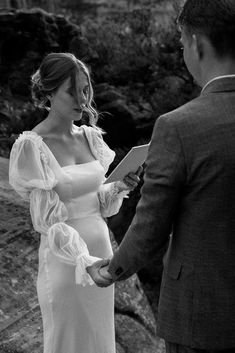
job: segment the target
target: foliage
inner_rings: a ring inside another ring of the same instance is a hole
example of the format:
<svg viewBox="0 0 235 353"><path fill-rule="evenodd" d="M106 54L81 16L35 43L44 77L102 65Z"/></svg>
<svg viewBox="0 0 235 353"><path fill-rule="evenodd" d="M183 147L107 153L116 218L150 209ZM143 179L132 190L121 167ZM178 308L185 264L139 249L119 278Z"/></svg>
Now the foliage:
<svg viewBox="0 0 235 353"><path fill-rule="evenodd" d="M97 82L107 81L111 84L118 85L125 85L140 79L145 81L148 79L149 67L152 57L157 55L157 48L154 47L151 24L149 19L150 13L150 9L146 9L142 11L137 10L120 14L116 14L111 20L107 20L101 23L88 20L83 26L84 34L90 42L91 46L95 48L99 56L94 74Z"/></svg>
<svg viewBox="0 0 235 353"><path fill-rule="evenodd" d="M125 103L132 112L139 129L142 123L149 127L145 130L149 132L158 116L183 104L197 94L197 89L184 64L182 52L179 42L179 35L174 19L174 14L166 14L167 24L161 25L163 14L154 8L151 0L141 0L136 2L146 3L141 9L130 11L115 12L104 20L85 18L82 27L83 35L88 39L91 49L98 54L88 62L92 70L92 77L97 87L101 83L106 83L115 86L116 91L121 93L125 97ZM23 130L31 129L45 116L45 112L39 111L29 102L20 106L14 104L12 98L7 100L8 107L0 108L2 112L8 110L0 127L2 136L16 134ZM151 137L143 134L142 139ZM76 24L81 25L81 21ZM74 14L74 22L76 17ZM139 131L143 131L142 127Z"/></svg>
<svg viewBox="0 0 235 353"><path fill-rule="evenodd" d="M11 97L10 100L6 99L2 102L1 106L0 121L0 142L1 146L0 151L0 155L7 157L9 154L10 149L16 137L23 131L30 130L43 119L46 115L46 111L35 107L31 102L27 102L20 105Z"/></svg>
<svg viewBox="0 0 235 353"><path fill-rule="evenodd" d="M195 87L192 78L188 73L183 61L182 51L179 42L179 34L173 17L169 20L167 28L159 25L157 12L152 11L151 7L146 6L141 9L114 15L112 19L106 20L101 23L87 20L83 25L83 32L98 55L97 61L92 65L92 69L95 82L108 82L117 87L121 87L122 91L128 95L129 101L138 104L138 102L149 103L155 116L175 108L191 98Z"/></svg>
<svg viewBox="0 0 235 353"><path fill-rule="evenodd" d="M31 130L35 124L39 123L45 115L46 113L44 110L33 107L35 106L30 102L25 102L20 108L19 106L10 104L8 101L5 101L5 117L7 121L7 126L5 126L5 131L3 128L1 131L2 134L15 135L19 134L23 130Z"/></svg>

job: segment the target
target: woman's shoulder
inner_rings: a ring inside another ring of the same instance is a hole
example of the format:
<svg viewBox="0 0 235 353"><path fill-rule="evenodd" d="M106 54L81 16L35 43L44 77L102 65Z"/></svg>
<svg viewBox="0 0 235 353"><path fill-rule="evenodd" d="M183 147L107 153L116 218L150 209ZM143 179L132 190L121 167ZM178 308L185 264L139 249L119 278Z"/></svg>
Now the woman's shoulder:
<svg viewBox="0 0 235 353"><path fill-rule="evenodd" d="M95 127L84 125L81 126L84 130L90 145L92 151L94 155L98 158L105 170L106 173L107 171L109 166L114 159L115 155L115 152L111 149L109 147L105 142L103 139L103 131L100 129Z"/></svg>
<svg viewBox="0 0 235 353"><path fill-rule="evenodd" d="M52 144L58 140L59 140L58 136L52 131L42 124L38 124L38 125L33 128L34 129L27 131L23 131L19 136L21 141L22 140L29 140L33 142L37 147L45 147L43 146Z"/></svg>
<svg viewBox="0 0 235 353"><path fill-rule="evenodd" d="M27 130L22 132L21 132L15 141L14 145L23 144L28 144L32 145L36 147L36 146L40 146L42 142L42 137L35 132L36 131L31 130Z"/></svg>
<svg viewBox="0 0 235 353"><path fill-rule="evenodd" d="M35 128L31 130L26 130L19 134L18 138L15 141L12 148L11 155L17 157L15 156L28 155L32 157L30 158L40 158L45 156L45 160L47 159L46 156L47 155L45 145L44 139L46 139L46 135L44 134L42 130L36 129Z"/></svg>

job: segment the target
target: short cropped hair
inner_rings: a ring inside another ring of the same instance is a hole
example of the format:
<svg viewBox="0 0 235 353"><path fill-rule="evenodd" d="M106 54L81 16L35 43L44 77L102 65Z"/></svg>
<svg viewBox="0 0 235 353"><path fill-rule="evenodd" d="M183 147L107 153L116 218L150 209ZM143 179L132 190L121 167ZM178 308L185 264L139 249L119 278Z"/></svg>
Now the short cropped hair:
<svg viewBox="0 0 235 353"><path fill-rule="evenodd" d="M199 33L205 35L210 41L218 57L224 57L229 56L235 59L235 0L186 0L186 1L178 17L178 23L180 27L185 28L186 32L193 33Z"/></svg>

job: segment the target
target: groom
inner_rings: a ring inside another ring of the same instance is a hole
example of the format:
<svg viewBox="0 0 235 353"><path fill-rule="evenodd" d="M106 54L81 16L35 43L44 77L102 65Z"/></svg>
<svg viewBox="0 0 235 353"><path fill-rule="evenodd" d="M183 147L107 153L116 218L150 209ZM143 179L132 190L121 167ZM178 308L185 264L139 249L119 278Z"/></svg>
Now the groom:
<svg viewBox="0 0 235 353"><path fill-rule="evenodd" d="M202 89L200 96L187 104L158 118L155 125L149 151L144 182L135 217L120 246L112 258L108 267L104 267L105 261L93 265L88 271L99 286L106 286L115 281L125 279L144 266L154 257L159 256L161 248L167 243L171 232L169 247L163 259L164 268L160 294L158 318L158 336L165 339L167 353L196 352L235 352L235 0L187 0L179 16L179 23L182 35L181 40L184 50L184 59L188 69Z"/></svg>

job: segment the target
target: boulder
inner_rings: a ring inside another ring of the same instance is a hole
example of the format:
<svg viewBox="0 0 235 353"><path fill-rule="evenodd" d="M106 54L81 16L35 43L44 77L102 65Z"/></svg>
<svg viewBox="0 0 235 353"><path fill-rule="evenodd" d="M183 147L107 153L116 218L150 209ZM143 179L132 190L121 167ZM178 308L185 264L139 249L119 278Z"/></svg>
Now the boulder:
<svg viewBox="0 0 235 353"><path fill-rule="evenodd" d="M115 101L121 101L125 102L127 100L126 99L125 95L124 95L118 91L119 90L112 85L111 85L105 82L104 83L96 84L95 87L95 96L94 94L95 101L98 107L102 108L105 104Z"/></svg>
<svg viewBox="0 0 235 353"><path fill-rule="evenodd" d="M132 110L128 105L127 101L127 97L121 93L118 89L113 86L107 83L103 83L95 86L95 100L98 110L100 114L99 122L99 126L104 129L107 133L104 138L111 148L120 147L120 146L131 147L137 144L136 124L134 114Z"/></svg>
<svg viewBox="0 0 235 353"><path fill-rule="evenodd" d="M99 121L99 125L108 133L104 138L111 148L122 146L131 147L137 144L136 126L133 118L132 113L128 107L124 102L117 100L106 104L100 107L101 117Z"/></svg>
<svg viewBox="0 0 235 353"><path fill-rule="evenodd" d="M0 84L8 86L12 94L26 97L30 97L30 76L38 67L42 59L47 53L54 52L72 52L81 59L87 62L96 56L95 52L90 48L87 39L83 37L80 27L67 20L64 16L52 14L36 8L29 10L20 10L2 11L0 14Z"/></svg>

